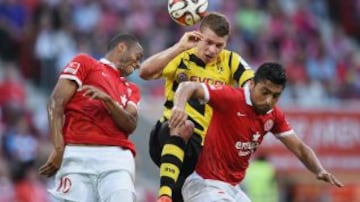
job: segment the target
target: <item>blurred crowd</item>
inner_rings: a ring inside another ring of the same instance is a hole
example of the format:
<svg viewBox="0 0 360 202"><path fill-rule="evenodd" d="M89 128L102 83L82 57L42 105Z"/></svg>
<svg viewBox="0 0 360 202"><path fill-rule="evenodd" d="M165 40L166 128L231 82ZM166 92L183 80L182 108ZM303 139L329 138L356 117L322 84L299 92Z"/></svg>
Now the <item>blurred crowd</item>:
<svg viewBox="0 0 360 202"><path fill-rule="evenodd" d="M55 84L59 73L64 66L76 53L83 52L90 54L96 58L101 58L106 50L107 40L118 32L129 32L135 34L141 41L145 49L145 57L155 53L175 43L185 31L197 27L181 27L173 22L167 12L167 1L161 0L0 0L0 152L0 202L15 201L37 202L48 201L45 186L46 181L36 174L36 168L45 161L49 150L49 137L45 107L47 98ZM281 101L283 105L310 106L322 107L340 105L346 102L359 100L360 96L360 9L360 0L339 1L335 0L225 0L209 0L209 10L222 12L230 18L232 25L232 33L227 48L238 52L254 68L264 61L277 61L282 63L287 70L289 78L289 84ZM140 79L136 74L130 78L140 84L144 96L162 96L162 82L147 82ZM154 197L150 195L141 201L151 201Z"/></svg>

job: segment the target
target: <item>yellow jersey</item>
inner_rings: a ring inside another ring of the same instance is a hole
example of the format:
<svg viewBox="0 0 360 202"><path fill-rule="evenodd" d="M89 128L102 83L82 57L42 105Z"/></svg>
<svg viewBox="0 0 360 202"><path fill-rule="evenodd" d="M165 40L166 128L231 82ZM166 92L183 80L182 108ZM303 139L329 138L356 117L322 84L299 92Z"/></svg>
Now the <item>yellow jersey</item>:
<svg viewBox="0 0 360 202"><path fill-rule="evenodd" d="M237 85L241 86L248 80L254 76L254 72L250 67L237 53L227 50L222 50L216 59L211 62L206 64L199 58L195 54L195 48L183 52L178 55L171 61L167 65L163 70L162 75L165 79L165 95L166 101L164 105L165 109L163 115L167 119L169 119L173 105L173 101L175 92L180 83L184 81L194 81L217 85ZM190 99L185 107L185 111L187 112L189 120L193 122L195 126L194 134L196 138L201 140L202 144L212 115L212 108L207 104L201 104L198 99Z"/></svg>

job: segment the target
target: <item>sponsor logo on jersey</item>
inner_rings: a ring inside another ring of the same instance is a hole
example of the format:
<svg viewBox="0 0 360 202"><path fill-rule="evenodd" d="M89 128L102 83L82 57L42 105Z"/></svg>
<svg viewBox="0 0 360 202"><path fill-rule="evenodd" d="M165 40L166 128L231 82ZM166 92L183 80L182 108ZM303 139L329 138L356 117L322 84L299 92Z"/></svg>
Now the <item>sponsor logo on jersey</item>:
<svg viewBox="0 0 360 202"><path fill-rule="evenodd" d="M77 72L80 67L80 63L78 62L71 62L65 67L64 72L65 73L76 74Z"/></svg>
<svg viewBox="0 0 360 202"><path fill-rule="evenodd" d="M250 155L255 152L257 148L258 148L260 144L259 140L261 136L262 135L258 132L252 135L252 141L244 142L238 141L235 143L235 147L238 151L238 155L242 157Z"/></svg>
<svg viewBox="0 0 360 202"><path fill-rule="evenodd" d="M211 78L203 77L195 76L191 76L190 79L190 81L195 81L197 82L206 83L210 85L224 85L225 83L224 81L216 80Z"/></svg>

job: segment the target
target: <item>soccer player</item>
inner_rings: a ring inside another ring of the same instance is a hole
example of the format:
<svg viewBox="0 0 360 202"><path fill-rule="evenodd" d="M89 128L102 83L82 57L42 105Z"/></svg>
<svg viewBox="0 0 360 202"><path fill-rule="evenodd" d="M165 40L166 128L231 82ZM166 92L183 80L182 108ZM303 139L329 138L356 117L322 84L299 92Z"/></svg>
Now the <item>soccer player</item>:
<svg viewBox="0 0 360 202"><path fill-rule="evenodd" d="M272 133L319 179L339 187L344 185L324 168L311 148L298 138L293 130L286 120L281 110L275 105L285 87L287 79L284 69L278 63L263 63L256 72L254 77L245 88L234 88L222 85L211 85L192 82L185 82L179 85L175 95L174 104L169 122L170 127L179 127L184 124L187 119L185 108L186 103L190 98L199 100L210 105L213 109L213 115L207 132L206 139L195 170L185 181L182 192L186 202L217 201L239 201L246 202L251 200L236 186L243 180L251 156L258 148L268 132Z"/></svg>
<svg viewBox="0 0 360 202"><path fill-rule="evenodd" d="M139 75L144 79L154 79L165 78L165 94L166 100L163 116L156 124L151 132L149 144L150 148L150 155L155 164L160 167L160 185L159 194L160 200L167 200L166 198L172 197L174 201L182 201L181 192L181 187L186 177L193 172L195 167L212 111L208 105L202 105L196 100L191 100L187 103L186 110L189 115L189 120L184 127L170 130L167 121L170 117L174 93L180 83L186 81L193 81L213 84L242 85L253 76L253 72L247 63L236 53L225 49L230 33L230 25L228 19L224 15L214 12L207 15L201 22L199 31L186 32L182 37L179 42L167 49L154 55L143 62L140 68ZM192 137L188 140L188 136Z"/></svg>
<svg viewBox="0 0 360 202"><path fill-rule="evenodd" d="M58 201L82 201L86 202L99 201L115 202L122 201L131 202L135 201L134 179L135 175L135 146L127 137L135 130L137 123L137 107L140 97L138 86L126 81L123 77L127 76L139 67L139 62L143 55L143 48L134 36L126 34L120 34L111 39L108 45L108 51L104 58L97 60L85 54L76 55L63 70L49 100L48 109L48 115L51 133L51 139L54 147L46 163L39 169L39 173L46 176L55 176L55 186L49 191Z"/></svg>

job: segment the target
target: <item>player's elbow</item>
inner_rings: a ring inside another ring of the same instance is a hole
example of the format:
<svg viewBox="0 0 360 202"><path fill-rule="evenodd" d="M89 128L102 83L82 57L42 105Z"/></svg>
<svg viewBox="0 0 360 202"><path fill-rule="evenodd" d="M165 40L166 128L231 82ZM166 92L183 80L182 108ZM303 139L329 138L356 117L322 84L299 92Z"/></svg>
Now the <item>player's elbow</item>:
<svg viewBox="0 0 360 202"><path fill-rule="evenodd" d="M139 75L142 79L147 80L153 79L152 78L154 74L147 66L141 66L139 69Z"/></svg>
<svg viewBox="0 0 360 202"><path fill-rule="evenodd" d="M140 77L141 78L145 80L148 80L149 78L147 71L142 68L140 68L138 73Z"/></svg>

